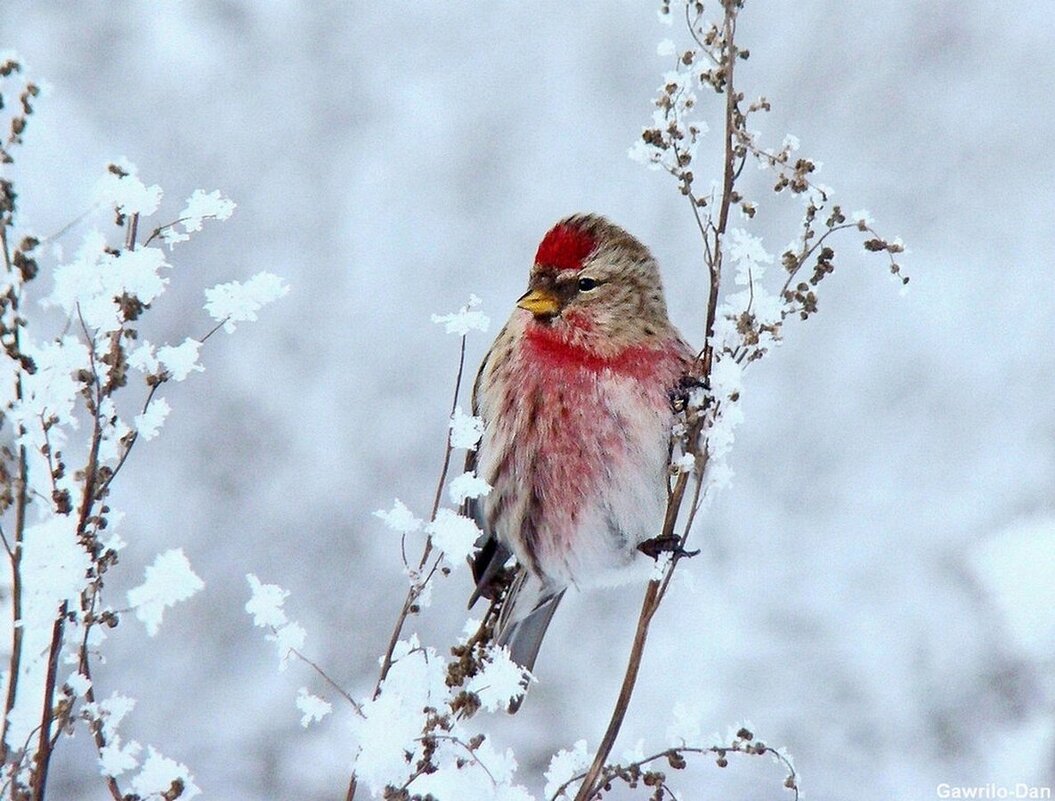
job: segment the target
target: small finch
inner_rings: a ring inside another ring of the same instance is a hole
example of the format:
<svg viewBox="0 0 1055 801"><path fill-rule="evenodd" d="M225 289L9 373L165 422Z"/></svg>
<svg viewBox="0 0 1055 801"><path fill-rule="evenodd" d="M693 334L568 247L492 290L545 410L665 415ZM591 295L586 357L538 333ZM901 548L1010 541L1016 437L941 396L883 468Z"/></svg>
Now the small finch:
<svg viewBox="0 0 1055 801"><path fill-rule="evenodd" d="M528 289L486 355L474 385L473 408L484 424L482 439L467 465L494 488L486 497L469 502L467 512L476 519L487 537L473 564L477 587L471 601L499 594L498 579L510 557L515 557L514 576L500 611L495 640L509 648L513 661L532 670L546 629L566 589L626 582L630 565L644 557L638 547L659 535L665 510L670 434L674 418L671 397L690 370L695 356L668 318L658 267L648 249L627 232L598 215L580 214L561 220L543 237L530 272Z"/></svg>

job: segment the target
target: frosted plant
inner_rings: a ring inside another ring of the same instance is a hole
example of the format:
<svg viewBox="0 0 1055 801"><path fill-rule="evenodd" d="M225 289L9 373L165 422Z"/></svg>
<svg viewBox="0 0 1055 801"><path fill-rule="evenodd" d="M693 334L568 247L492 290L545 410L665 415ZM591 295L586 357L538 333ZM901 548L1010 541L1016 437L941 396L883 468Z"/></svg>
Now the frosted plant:
<svg viewBox="0 0 1055 801"><path fill-rule="evenodd" d="M204 221L227 219L236 205L217 191L192 193L176 222L157 226L141 241L140 232L164 204L161 187L145 184L127 159L110 164L98 182L96 209L112 213L107 228L90 229L66 261L20 225L12 164L30 121L39 90L14 56L0 59L0 201L0 420L5 444L0 451L0 536L10 569L4 577L4 653L9 664L3 680L3 718L0 733L0 796L16 799L44 800L52 754L65 737L84 727L95 744L99 762L89 770L101 774L111 797L190 799L200 793L188 768L146 745L124 739L119 728L135 701L115 692L104 698L92 674L110 633L127 611L143 622L150 637L156 634L166 611L201 591L204 585L179 547L164 551L146 568L142 582L117 603L103 590L110 571L117 569L124 544L120 512L108 502L111 486L125 468L136 444L156 439L173 409L163 395L166 384L183 381L205 369L199 361L203 345L219 327L254 319L261 308L287 291L281 279L267 273L207 290L205 308L213 320L200 335L156 347L140 336L147 314L169 286L171 266L160 244L172 245L203 229ZM57 331L43 328L41 309L57 311L65 320ZM50 272L52 281L37 281L43 269Z"/></svg>
<svg viewBox="0 0 1055 801"><path fill-rule="evenodd" d="M799 154L800 142L791 134L769 147L749 123L771 108L765 96L749 102L738 86L737 68L750 54L735 39L743 0L716 1L717 19L709 22L703 2L662 0L660 21L683 20L684 47L667 38L657 52L669 61L649 121L629 156L673 177L700 234L708 289L701 305L704 339L691 375L686 375L669 399L678 417L669 445L668 503L663 527L654 541L656 564L650 574L622 687L605 732L596 744L567 733L544 775L546 800L590 801L603 798L617 785L646 790L653 801L688 797L672 787L671 771L684 771L691 756L709 755L723 769L732 755L770 757L781 765L788 797L799 798L799 778L787 753L760 741L749 724L735 726L725 737L700 738L701 722L682 705L674 704L664 745L649 749L644 741L618 762L610 758L634 689L650 626L671 585L680 561L695 554L687 549L695 518L708 498L733 478L727 460L743 417L740 405L746 368L779 346L787 320L807 319L817 312L819 284L835 269L834 243L842 232L858 235L866 252L885 253L891 277L902 287L908 282L895 258L905 250L900 240L881 238L867 212L845 213L830 189L815 180L821 164ZM447 481L453 449L476 450L484 424L459 406L467 335L489 328L475 295L459 311L431 317L462 342L445 452L431 512L423 514L399 502L375 514L397 538L408 586L371 694L358 701L297 650L280 643L281 656L298 655L348 701L354 723L354 770L346 797L351 801L359 790L383 799L533 799L517 781L515 756L494 746L479 721L516 704L534 678L492 643L505 588L499 590L482 620L468 621L462 638L445 654L409 628L409 621L430 603L433 584L460 568L480 533L476 521L455 508L492 490L470 470ZM750 228L761 204L747 195L740 178L750 162L771 176L774 195L797 198L792 240L778 256ZM698 188L699 144L713 126L721 137L720 179L701 192ZM286 619L259 600L261 594L281 602L282 591L254 586L253 614L276 632ZM720 125L710 126L701 117L704 98L721 97ZM324 709L313 702L299 701L308 723ZM445 488L452 507L441 507Z"/></svg>
<svg viewBox="0 0 1055 801"><path fill-rule="evenodd" d="M790 318L808 319L818 308L817 285L834 270L833 236L843 231L858 231L866 251L887 253L890 272L902 287L909 282L894 257L905 250L899 239L885 240L874 231L868 212L855 212L850 219L832 199L832 190L814 181L820 163L797 154L800 142L789 134L777 148L766 147L750 125L753 116L771 109L765 96L749 102L737 87L736 67L751 54L736 42L737 20L745 0L720 0L718 19L709 21L703 2L662 0L659 14L664 23L682 17L688 45L680 49L671 39L660 44L659 55L675 62L659 89L652 120L629 152L631 158L671 175L688 204L702 240L708 292L704 307L705 339L698 358L700 370L678 399L684 419L675 429L670 448L671 466L666 523L659 539L669 539L674 555L660 562L648 583L623 687L604 736L573 797L578 801L601 797L615 778L653 788L653 798L675 797L662 776L643 769L657 759L666 758L672 768L682 769L686 753L719 753L718 765L724 767L726 753L772 754L788 768L785 786L798 796L798 779L786 755L754 741L750 729L742 728L725 746L685 747L624 764L607 762L634 689L649 627L670 586L680 558L695 553L685 550L697 514L706 500L733 478L727 459L743 416L740 406L744 369L781 343L783 324ZM803 210L796 237L779 257L783 275L772 278L777 259L748 228L760 205L745 195L739 180L748 161L773 175L773 193L799 197ZM699 140L709 127L697 119L700 109L698 98L706 93L723 96L721 179L703 193L697 190L696 162ZM741 228L731 225L732 212L738 212Z"/></svg>

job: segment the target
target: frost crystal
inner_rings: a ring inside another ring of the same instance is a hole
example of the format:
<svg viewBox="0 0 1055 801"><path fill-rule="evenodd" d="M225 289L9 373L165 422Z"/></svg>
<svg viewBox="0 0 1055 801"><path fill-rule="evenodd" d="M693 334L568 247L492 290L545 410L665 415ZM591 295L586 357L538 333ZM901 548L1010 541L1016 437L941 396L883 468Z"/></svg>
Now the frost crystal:
<svg viewBox="0 0 1055 801"><path fill-rule="evenodd" d="M703 734L699 724L699 715L690 710L683 701L677 701L672 709L673 719L667 730L667 743L672 747L684 746L698 742Z"/></svg>
<svg viewBox="0 0 1055 801"><path fill-rule="evenodd" d="M757 281L765 271L762 265L774 262L774 257L766 251L760 238L752 235L742 229L731 229L728 234L726 240L727 254L737 264L736 283L740 285L750 285L749 272Z"/></svg>
<svg viewBox="0 0 1055 801"><path fill-rule="evenodd" d="M131 251L125 250L116 255L107 249L106 239L98 231L86 236L73 261L56 267L54 274L55 282L52 293L41 301L45 307L58 307L73 318L82 320L87 328L102 332L116 331L121 327L124 317L121 306L121 299L127 296L134 297L144 304L152 303L165 289L169 279L162 276L161 271L169 267L162 250L154 247L141 247Z"/></svg>
<svg viewBox="0 0 1055 801"><path fill-rule="evenodd" d="M692 471L695 467L695 457L690 453L684 453L672 461L671 465L675 474L688 473Z"/></svg>
<svg viewBox="0 0 1055 801"><path fill-rule="evenodd" d="M862 209L851 212L850 219L857 223L869 226L873 224L874 220L868 210Z"/></svg>
<svg viewBox="0 0 1055 801"><path fill-rule="evenodd" d="M463 503L467 499L475 499L489 494L492 488L488 483L471 472L467 472L458 476L449 483L448 491L451 502L456 505Z"/></svg>
<svg viewBox="0 0 1055 801"><path fill-rule="evenodd" d="M79 386L73 375L89 363L89 349L72 336L67 336L58 341L39 345L35 347L26 342L23 349L36 365L35 373L22 372L22 400L15 400L14 393L15 382L12 376L5 382L4 391L7 395L12 423L19 424L35 439L25 444L38 448L44 444L42 432L38 437L41 417L55 417L72 428L78 426L74 412ZM4 364L11 364L5 358Z"/></svg>
<svg viewBox="0 0 1055 801"><path fill-rule="evenodd" d="M646 757L644 746L644 739L639 738L636 742L633 748L628 748L624 750L621 756L621 761L625 763L638 762L643 761Z"/></svg>
<svg viewBox="0 0 1055 801"><path fill-rule="evenodd" d="M145 374L152 374L158 372L159 366L154 346L144 339L139 345L129 351L127 357L128 365L133 368Z"/></svg>
<svg viewBox="0 0 1055 801"><path fill-rule="evenodd" d="M109 170L99 182L97 190L100 201L113 206L123 214L139 214L147 217L157 211L162 195L162 189L157 185L146 187L138 177L136 166L123 157L115 163L121 172Z"/></svg>
<svg viewBox="0 0 1055 801"><path fill-rule="evenodd" d="M587 751L587 744L585 739L576 742L571 751L563 749L551 758L548 770L544 774L547 781L544 792L545 797L549 799L554 797L560 788L574 776L586 770L589 766L591 758ZM560 797L573 798L580 782L574 782L564 789Z"/></svg>
<svg viewBox="0 0 1055 801"><path fill-rule="evenodd" d="M415 603L420 607L426 608L431 605L433 585L435 584L429 580L430 574L419 570L413 567L406 567L403 572L408 578L411 586L416 595Z"/></svg>
<svg viewBox="0 0 1055 801"><path fill-rule="evenodd" d="M456 407L450 422L450 443L452 447L470 450L474 450L484 431L484 424L481 418L464 414L460 407Z"/></svg>
<svg viewBox="0 0 1055 801"><path fill-rule="evenodd" d="M148 755L140 772L132 779L131 786L132 791L141 797L156 796L163 796L170 791L174 781L179 780L183 785L183 791L179 798L188 800L200 795L201 791L196 785L191 774L186 766L163 756L151 746L148 750Z"/></svg>
<svg viewBox="0 0 1055 801"><path fill-rule="evenodd" d="M99 766L100 772L103 776L116 777L139 766L138 756L142 749L138 742L132 741L126 745L122 745L120 736L114 736L105 747L100 750L99 759Z"/></svg>
<svg viewBox="0 0 1055 801"><path fill-rule="evenodd" d="M297 621L292 621L277 629L273 634L267 635L267 639L275 641L280 655L280 669L283 670L288 666L288 662L294 651L299 651L303 649L306 639L306 631Z"/></svg>
<svg viewBox="0 0 1055 801"><path fill-rule="evenodd" d="M205 309L215 321L222 322L225 332L232 333L236 328L235 322L257 321L257 312L264 306L287 294L290 289L279 276L266 272L259 272L243 284L237 281L217 285L205 290L206 300Z"/></svg>
<svg viewBox="0 0 1055 801"><path fill-rule="evenodd" d="M421 756L420 738L424 721L422 711L427 707L440 708L448 695L445 660L433 649L422 649L416 638L398 643L394 655L396 659L384 683L381 695L363 704L365 719L355 718L353 724L353 737L359 749L355 767L357 775L378 796L388 783L399 787L406 779L406 754Z"/></svg>
<svg viewBox="0 0 1055 801"><path fill-rule="evenodd" d="M67 678L65 683L73 692L75 696L83 697L91 687L91 681L80 672L75 672Z"/></svg>
<svg viewBox="0 0 1055 801"><path fill-rule="evenodd" d="M307 728L311 723L320 721L332 712L332 705L323 699L308 692L307 687L302 687L297 691L296 706L303 714L301 720L301 726Z"/></svg>
<svg viewBox="0 0 1055 801"><path fill-rule="evenodd" d="M145 624L149 636L155 636L162 620L165 609L191 597L204 587L204 583L193 571L182 549L171 549L157 557L152 565L147 567L143 584L129 591L127 595L129 606L134 609L137 617Z"/></svg>
<svg viewBox="0 0 1055 801"><path fill-rule="evenodd" d="M416 797L480 801L531 801L531 797L523 787L510 785L517 765L510 748L500 753L486 739L469 757L463 747L449 741L440 741L433 760L439 769L416 780L412 788Z"/></svg>
<svg viewBox="0 0 1055 801"><path fill-rule="evenodd" d="M199 353L202 343L196 339L186 338L183 343L178 346L164 346L158 349L156 355L157 359L168 373L171 379L178 382L185 380L191 372L202 372L205 368L198 363Z"/></svg>
<svg viewBox="0 0 1055 801"><path fill-rule="evenodd" d="M253 618L254 625L260 627L278 627L283 625L288 621L283 606L285 600L290 593L277 585L271 584L263 584L254 573L246 576L251 589L251 598L245 605L245 609Z"/></svg>
<svg viewBox="0 0 1055 801"><path fill-rule="evenodd" d="M171 410L165 398L154 398L144 412L133 417L133 424L136 430L146 442L155 438Z"/></svg>
<svg viewBox="0 0 1055 801"><path fill-rule="evenodd" d="M181 222L188 233L201 230L203 221L209 219L226 220L231 216L236 206L234 202L223 196L218 190L208 193L198 189L187 200L185 207L179 216Z"/></svg>
<svg viewBox="0 0 1055 801"><path fill-rule="evenodd" d="M262 583L253 573L246 576L251 590L251 597L245 606L246 611L253 616L254 625L272 630L265 638L277 644L280 660L280 670L284 670L293 651L299 651L303 648L306 637L306 631L298 622L289 620L283 608L284 601L289 596L289 592L276 585Z"/></svg>
<svg viewBox="0 0 1055 801"><path fill-rule="evenodd" d="M414 516L405 504L396 499L390 511L379 510L374 512L374 516L380 518L388 528L399 533L410 533L420 530L423 524L422 520Z"/></svg>
<svg viewBox="0 0 1055 801"><path fill-rule="evenodd" d="M445 554L445 558L453 565L461 564L473 551L476 541L483 533L474 521L449 509L440 509L433 521L426 526L426 531L432 539L434 545Z"/></svg>
<svg viewBox="0 0 1055 801"><path fill-rule="evenodd" d="M96 704L93 717L97 718L101 721L106 739L114 739L117 735L117 729L122 721L135 707L135 699L113 692L110 697Z"/></svg>
<svg viewBox="0 0 1055 801"><path fill-rule="evenodd" d="M475 295L470 295L469 302L454 313L443 315L432 314L431 319L433 323L444 325L446 333L451 333L461 336L465 336L472 330L485 332L489 329L490 319L475 307L481 304L481 299Z"/></svg>
<svg viewBox="0 0 1055 801"><path fill-rule="evenodd" d="M495 711L506 708L511 701L523 694L531 677L529 673L511 660L508 648L492 648L488 652L488 660L482 671L473 676L466 687L468 691L477 694L484 709Z"/></svg>
<svg viewBox="0 0 1055 801"><path fill-rule="evenodd" d="M75 521L59 516L28 527L25 532L21 567L25 597L24 604L41 613L44 619L50 622L62 602L78 597L86 582L86 574L90 566L90 561L84 549L77 541L74 529ZM22 618L30 618L27 609Z"/></svg>

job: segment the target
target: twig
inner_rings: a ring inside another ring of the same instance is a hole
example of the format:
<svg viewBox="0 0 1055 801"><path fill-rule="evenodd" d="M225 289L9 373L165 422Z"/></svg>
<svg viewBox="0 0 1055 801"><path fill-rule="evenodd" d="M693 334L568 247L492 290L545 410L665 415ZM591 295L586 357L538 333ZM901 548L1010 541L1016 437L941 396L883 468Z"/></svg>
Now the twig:
<svg viewBox="0 0 1055 801"><path fill-rule="evenodd" d="M734 42L737 10L736 0L722 0L725 11L723 25L723 53L724 57L726 105L725 120L725 147L723 185L718 222L714 232L713 258L708 264L709 284L704 355L704 373L709 374L713 358L714 323L716 318L723 256L722 240L726 231L735 180L735 140L738 116L737 97L734 81L734 70L737 54Z"/></svg>
<svg viewBox="0 0 1055 801"><path fill-rule="evenodd" d="M654 579L648 583L623 683L611 718L593 762L576 797L576 801L587 801L593 793L597 779L602 770L620 729L634 689L651 621L656 609L656 601L660 583Z"/></svg>
<svg viewBox="0 0 1055 801"><path fill-rule="evenodd" d="M372 695L373 700L379 697L384 682L393 664L393 655L406 621L420 594L421 590L431 579L439 566L440 558L438 557L422 583L409 588L388 643L382 662L381 670ZM434 520L438 511L449 468L452 451L451 433L448 427L442 466L434 498L430 520ZM457 408L464 371L466 347L466 334L461 337L458 368L454 385L450 416L453 417ZM427 537L418 568L419 575L423 570L433 549L431 537ZM357 778L353 770L346 793L346 801L353 801L357 788ZM401 550L405 542L401 541Z"/></svg>
<svg viewBox="0 0 1055 801"><path fill-rule="evenodd" d="M144 247L149 245L155 239L168 229L172 228L182 222L192 219L199 219L196 217L181 217L169 223L161 225L155 228L144 242ZM201 217L200 219L217 219L217 215L209 214Z"/></svg>
<svg viewBox="0 0 1055 801"><path fill-rule="evenodd" d="M419 587L412 586L408 592L388 643L377 682L372 697L376 699L380 693L382 685L392 665L392 657L406 620L420 593ZM451 433L448 429L442 467L435 494L430 520L434 520L438 511L443 489L449 468L452 450ZM464 334L461 340L459 363L454 389L450 415L453 416L457 408L465 361L466 337ZM431 538L427 538L419 564L418 571L422 571L433 549ZM434 565L429 577L435 572L436 566Z"/></svg>
<svg viewBox="0 0 1055 801"><path fill-rule="evenodd" d="M23 596L21 565L28 499L28 466L27 451L24 443L18 446L18 476L16 485L14 547L9 550L12 573L12 647L9 663L8 689L4 707L3 723L0 727L0 752L3 756L3 764L7 764L9 753L7 741L11 715L16 702L20 674L24 635L24 629L22 624ZM0 244L7 272L15 275L7 237L7 219L0 221ZM19 307L20 292L13 288L11 296L11 308L14 316L13 335L16 354L20 355L20 327L17 319ZM21 402L24 393L21 367L16 373L16 399ZM19 425L20 436L25 434L25 427Z"/></svg>
<svg viewBox="0 0 1055 801"><path fill-rule="evenodd" d="M41 728L37 754L31 781L34 801L44 801L44 797L52 749L51 736L51 727L53 720L55 681L58 659L63 639L65 619L68 612L68 603L64 602L53 626L47 666L47 675L42 703ZM113 377L108 381L106 387L101 386L95 363L95 339L88 335L87 327L78 308L78 315L88 340L92 382L95 390L95 397L91 410L93 417L93 428L88 457L83 471L84 479L81 502L77 517L76 534L81 542L85 539L88 522L97 497L98 458L102 435L101 405L104 398L113 388ZM118 340L112 338L111 351L117 346Z"/></svg>
<svg viewBox="0 0 1055 801"><path fill-rule="evenodd" d="M16 752L20 755L18 760L20 763L28 751L29 744L37 734L40 728L38 723L27 735L20 750ZM13 763L10 767L8 778L0 788L0 798L6 798L5 794L9 786L14 783L18 773L16 767L17 763Z"/></svg>
<svg viewBox="0 0 1055 801"><path fill-rule="evenodd" d="M54 717L54 700L59 653L63 641L65 618L68 611L68 603L64 602L60 608L58 617L54 620L48 657L38 744L31 780L32 801L44 801L52 751L51 728Z"/></svg>
<svg viewBox="0 0 1055 801"><path fill-rule="evenodd" d="M798 776L790 760L780 752L759 742L734 740L730 745L714 745L707 747L687 746L673 747L624 765L610 765L605 767L602 777L603 783L620 777L620 772L631 775L645 766L662 759L673 760L688 754L716 754L722 759L730 753L754 756L770 755L784 766L788 773L784 783L784 787L792 791L794 801L798 801L800 794L797 780ZM573 776L557 788L549 801L557 801L571 785L587 777L588 773L584 772Z"/></svg>
<svg viewBox="0 0 1055 801"><path fill-rule="evenodd" d="M85 700L90 704L95 704L96 700L94 682L91 671L87 642L88 637L91 627L94 623L94 614L96 595L93 594L85 623L83 636L78 649L78 672L88 680L88 687L85 693ZM101 720L97 718L89 718L89 728L100 757L107 744ZM124 796L115 777L111 776L106 776L107 787L114 801L123 801Z"/></svg>
<svg viewBox="0 0 1055 801"><path fill-rule="evenodd" d="M132 251L135 249L138 230L139 218L139 213L137 212L131 215L127 230L125 246L127 250Z"/></svg>
<svg viewBox="0 0 1055 801"><path fill-rule="evenodd" d="M312 668L337 692L346 700L351 704L357 714L361 717L365 717L364 711L361 704L357 701L321 668L317 663L305 656L302 652L295 648L290 648L289 651L303 662Z"/></svg>

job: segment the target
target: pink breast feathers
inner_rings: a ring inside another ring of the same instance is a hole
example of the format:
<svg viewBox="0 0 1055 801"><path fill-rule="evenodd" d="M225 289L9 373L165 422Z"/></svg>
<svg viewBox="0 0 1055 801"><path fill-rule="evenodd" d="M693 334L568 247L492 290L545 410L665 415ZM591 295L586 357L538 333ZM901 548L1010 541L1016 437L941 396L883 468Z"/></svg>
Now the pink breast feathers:
<svg viewBox="0 0 1055 801"><path fill-rule="evenodd" d="M648 457L641 449L651 450L670 410L667 395L677 364L671 349L635 347L607 359L568 342L559 332L532 324L527 328L516 384L507 399L506 419L517 420L515 431L511 432L516 473L527 480L520 490L531 493L532 503L528 503L524 544L535 566L547 575L572 577L568 556L577 550L591 553L609 547L599 540L592 545L576 541L583 537L604 537L611 493L619 491L612 482L629 469L628 463Z"/></svg>
<svg viewBox="0 0 1055 801"><path fill-rule="evenodd" d="M589 347L574 341L578 331L559 331L550 327L529 323L525 333L525 355L530 363L570 371L577 370L596 373L607 370L613 373L647 382L673 383L675 366L670 353L653 347L641 346L628 347L612 356L601 355Z"/></svg>

